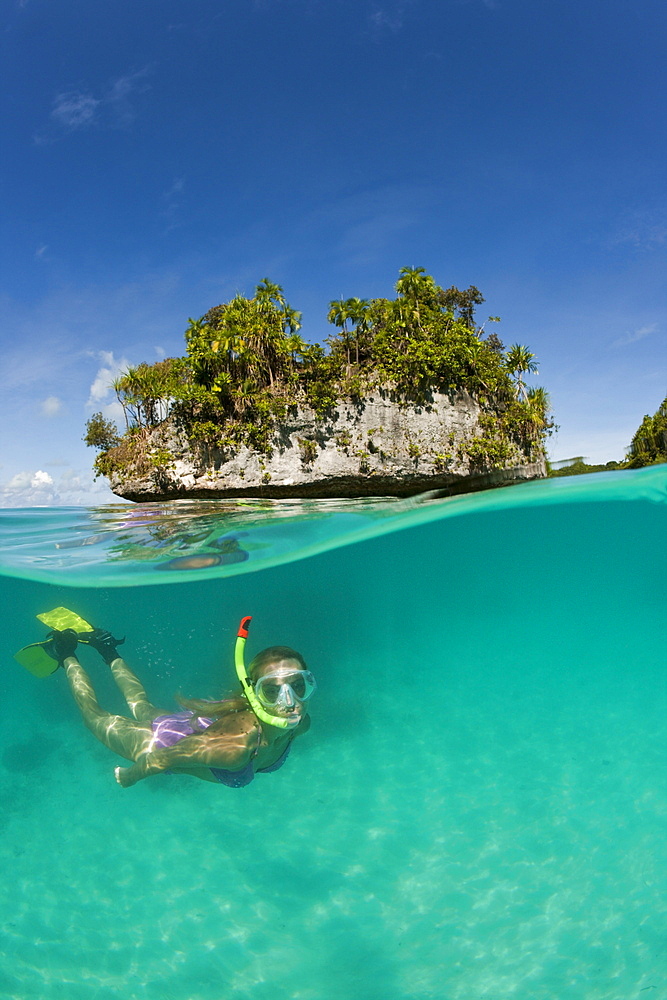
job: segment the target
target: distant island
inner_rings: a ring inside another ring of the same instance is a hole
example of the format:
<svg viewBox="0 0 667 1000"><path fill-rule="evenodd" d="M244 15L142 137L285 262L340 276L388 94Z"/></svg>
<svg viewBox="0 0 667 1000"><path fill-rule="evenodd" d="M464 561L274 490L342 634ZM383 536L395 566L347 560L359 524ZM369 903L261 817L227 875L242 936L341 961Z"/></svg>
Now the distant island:
<svg viewBox="0 0 667 1000"><path fill-rule="evenodd" d="M634 469L667 462L667 396L654 415L645 415L640 426L633 437L624 460L607 462L604 466L587 464L583 456L572 458L560 463L558 468L550 468L549 475L555 477L576 475L624 469Z"/></svg>
<svg viewBox="0 0 667 1000"><path fill-rule="evenodd" d="M402 268L393 298L332 300L327 320L337 329L324 346L307 342L300 336L301 315L286 302L282 287L264 278L251 298L238 295L189 323L185 333L186 355L128 369L113 384L126 419L123 433L100 412L88 419L84 441L99 450L93 466L117 494L137 501L183 497L408 495L433 488L458 492L547 475L545 440L554 427L546 389L527 387L525 378L538 370L535 357L525 345L513 344L507 349L496 334L475 323L475 309L485 301L477 288L440 287L422 268Z"/></svg>

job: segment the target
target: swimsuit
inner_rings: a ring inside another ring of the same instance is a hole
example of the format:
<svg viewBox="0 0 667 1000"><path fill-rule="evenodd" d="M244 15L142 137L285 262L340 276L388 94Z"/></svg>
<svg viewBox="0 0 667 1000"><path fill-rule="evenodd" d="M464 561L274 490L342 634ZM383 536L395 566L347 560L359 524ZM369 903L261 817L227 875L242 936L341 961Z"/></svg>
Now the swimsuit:
<svg viewBox="0 0 667 1000"><path fill-rule="evenodd" d="M151 749L160 749L172 746L184 738L196 732L191 725L191 713L182 712L157 717L152 722L152 726L154 737ZM210 767L210 772L218 782L234 788L244 787L254 779L255 773L270 773L277 770L283 765L289 754L291 743L287 745L278 760L266 767L254 770L252 762L258 752L262 733L258 728L258 740L250 759L242 770L234 771ZM197 722L203 731L215 721L205 717L197 717Z"/></svg>

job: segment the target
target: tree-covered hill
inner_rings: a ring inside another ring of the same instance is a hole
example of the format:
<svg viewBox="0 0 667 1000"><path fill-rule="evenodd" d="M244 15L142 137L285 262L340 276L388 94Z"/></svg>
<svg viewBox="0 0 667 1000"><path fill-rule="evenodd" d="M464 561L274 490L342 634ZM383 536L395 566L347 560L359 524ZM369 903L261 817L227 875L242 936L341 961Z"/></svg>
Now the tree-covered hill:
<svg viewBox="0 0 667 1000"><path fill-rule="evenodd" d="M667 462L667 396L654 415L645 415L642 423L634 435L628 453L626 463L628 468L635 468Z"/></svg>
<svg viewBox="0 0 667 1000"><path fill-rule="evenodd" d="M376 389L387 391L404 404L426 405L432 392L455 394L465 391L480 403L487 414L484 432L476 441L480 468L498 468L516 446L527 456L544 455L544 439L552 428L548 395L543 388L527 388L524 376L537 371L534 355L523 345L515 344L506 350L497 335L475 325L475 308L485 300L477 288L442 288L421 268L401 268L394 298L332 300L327 319L337 330L323 345L306 342L300 334L301 315L286 302L282 287L264 278L251 298L239 295L190 322L185 332L186 355L128 369L113 384L126 418L122 433L99 412L88 421L84 441L100 450L94 465L98 475L119 472L129 464L158 467L170 458L146 444L152 430L168 419L184 429L192 445L231 451L243 444L262 452L270 448L271 433L292 406L307 406L323 419L341 398L359 401Z"/></svg>

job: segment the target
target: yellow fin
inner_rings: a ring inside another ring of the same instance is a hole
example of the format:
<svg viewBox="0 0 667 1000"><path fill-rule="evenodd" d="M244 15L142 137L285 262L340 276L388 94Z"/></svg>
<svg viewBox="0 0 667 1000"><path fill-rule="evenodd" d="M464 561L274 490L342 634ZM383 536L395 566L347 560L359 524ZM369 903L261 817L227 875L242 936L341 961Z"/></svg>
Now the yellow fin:
<svg viewBox="0 0 667 1000"><path fill-rule="evenodd" d="M59 607L49 612L36 615L38 619L50 628L56 629L60 631L67 629L72 629L78 633L92 632L95 628L75 613L63 607Z"/></svg>
<svg viewBox="0 0 667 1000"><path fill-rule="evenodd" d="M42 678L48 676L57 670L59 665L57 660L49 656L44 647L44 643L37 643L25 647L15 654L14 657L22 666L35 676Z"/></svg>

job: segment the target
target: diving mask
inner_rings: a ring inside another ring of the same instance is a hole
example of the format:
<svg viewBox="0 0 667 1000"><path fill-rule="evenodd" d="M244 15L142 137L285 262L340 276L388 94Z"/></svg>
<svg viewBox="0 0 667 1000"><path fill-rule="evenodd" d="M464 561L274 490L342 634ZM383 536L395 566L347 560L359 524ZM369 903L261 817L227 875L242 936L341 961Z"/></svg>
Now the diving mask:
<svg viewBox="0 0 667 1000"><path fill-rule="evenodd" d="M294 711L298 703L302 703L308 700L316 689L316 681L310 670L291 670L284 667L272 671L261 676L254 685L254 690L259 702L267 708L290 712Z"/></svg>

